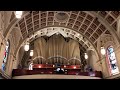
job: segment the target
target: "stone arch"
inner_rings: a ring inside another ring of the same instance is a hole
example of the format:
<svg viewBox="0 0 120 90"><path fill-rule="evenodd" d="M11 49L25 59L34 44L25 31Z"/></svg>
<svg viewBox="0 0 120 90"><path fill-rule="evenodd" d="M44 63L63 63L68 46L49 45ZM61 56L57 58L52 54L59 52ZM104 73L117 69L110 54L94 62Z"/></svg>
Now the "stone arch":
<svg viewBox="0 0 120 90"><path fill-rule="evenodd" d="M112 46L115 54L115 57L116 57L117 65L120 70L119 62L120 63L118 56L119 56L119 53L117 52L117 50L120 47L114 42L114 40L110 40L108 41L104 44L105 50L106 50L106 55L105 55L105 64L104 66L107 72L107 73L110 76L110 73L109 73L109 65L108 65L108 61L107 60L108 60L108 57L107 57L107 50L109 46ZM118 54L117 53L118 53Z"/></svg>
<svg viewBox="0 0 120 90"><path fill-rule="evenodd" d="M23 41L21 40L22 42L19 43L18 47L15 52L16 55L19 55L17 54L20 48L20 46L23 46L24 45L24 41L28 38L26 37L26 39L23 40ZM97 55L98 55L97 58L100 56L97 54L97 51L96 48L94 46L92 46ZM46 31L44 29L47 29L47 28L43 28L43 29L38 30L39 31L43 30L43 31ZM84 37L81 33L79 33L81 37L81 36ZM56 28L64 28L64 27L56 27ZM87 40L89 40L89 39L87 39L85 40L84 45ZM91 45L94 45L90 41ZM72 29L69 29L69 30L71 30L72 33ZM68 28L65 28L65 29L68 29ZM51 27L52 29L53 27ZM31 36L33 35L31 34ZM77 31L76 31L78 33ZM84 39L86 38L86 37ZM49 27L48 27L49 28ZM36 31L37 32L37 31ZM82 38L81 39L82 39ZM89 42L89 41L88 41Z"/></svg>

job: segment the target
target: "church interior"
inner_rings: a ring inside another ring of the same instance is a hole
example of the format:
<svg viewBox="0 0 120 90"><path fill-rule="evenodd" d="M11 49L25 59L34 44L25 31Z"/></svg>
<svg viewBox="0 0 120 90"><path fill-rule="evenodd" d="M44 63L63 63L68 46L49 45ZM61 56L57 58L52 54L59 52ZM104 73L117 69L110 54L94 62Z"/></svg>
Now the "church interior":
<svg viewBox="0 0 120 90"><path fill-rule="evenodd" d="M119 79L120 77L120 19L120 11L0 11L0 79Z"/></svg>

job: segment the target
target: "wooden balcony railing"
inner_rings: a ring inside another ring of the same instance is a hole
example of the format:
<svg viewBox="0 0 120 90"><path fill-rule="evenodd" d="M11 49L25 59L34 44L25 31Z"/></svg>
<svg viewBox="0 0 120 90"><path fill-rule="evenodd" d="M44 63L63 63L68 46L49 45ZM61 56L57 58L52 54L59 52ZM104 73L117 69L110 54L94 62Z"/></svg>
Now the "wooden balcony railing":
<svg viewBox="0 0 120 90"><path fill-rule="evenodd" d="M55 74L57 74L55 70L57 69L55 68L34 68L33 70L19 69L13 69L12 76L18 76L25 75L29 75L42 74L52 74L50 75ZM102 73L100 71L88 72L81 72L80 69L64 69L65 73L64 71L63 75L77 75L90 76L98 77L102 78Z"/></svg>

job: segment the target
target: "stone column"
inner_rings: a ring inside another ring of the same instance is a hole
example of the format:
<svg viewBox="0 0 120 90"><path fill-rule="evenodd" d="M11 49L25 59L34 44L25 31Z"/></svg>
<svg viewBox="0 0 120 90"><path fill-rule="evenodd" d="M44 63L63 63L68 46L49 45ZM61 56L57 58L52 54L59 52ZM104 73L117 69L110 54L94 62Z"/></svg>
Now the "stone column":
<svg viewBox="0 0 120 90"><path fill-rule="evenodd" d="M2 64L4 55L5 47L6 45L2 36L0 32L0 70L2 68Z"/></svg>
<svg viewBox="0 0 120 90"><path fill-rule="evenodd" d="M88 62L87 60L88 66L90 66L93 70L94 72L94 70L101 71L100 68L99 63L98 65L97 60L98 62L97 57L94 51L90 50L88 52L88 60L87 58Z"/></svg>

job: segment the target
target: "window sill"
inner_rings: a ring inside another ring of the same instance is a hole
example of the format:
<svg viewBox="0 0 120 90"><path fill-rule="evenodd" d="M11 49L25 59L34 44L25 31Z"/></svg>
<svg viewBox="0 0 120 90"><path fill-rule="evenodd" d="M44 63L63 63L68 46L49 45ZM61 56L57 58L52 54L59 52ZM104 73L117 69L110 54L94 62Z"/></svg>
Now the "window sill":
<svg viewBox="0 0 120 90"><path fill-rule="evenodd" d="M108 76L110 77L105 77L105 79L115 79L119 77L120 77L120 72L119 74Z"/></svg>

